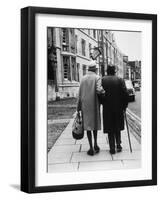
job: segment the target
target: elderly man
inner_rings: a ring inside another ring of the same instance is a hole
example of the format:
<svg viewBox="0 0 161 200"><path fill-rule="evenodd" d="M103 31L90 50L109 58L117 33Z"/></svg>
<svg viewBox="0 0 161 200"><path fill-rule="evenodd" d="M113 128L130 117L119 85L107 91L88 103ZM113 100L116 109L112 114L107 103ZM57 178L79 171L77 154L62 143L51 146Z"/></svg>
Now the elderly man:
<svg viewBox="0 0 161 200"><path fill-rule="evenodd" d="M80 84L78 101L77 112L81 111L83 118L83 122L84 128L87 132L87 136L89 143L90 148L89 149L87 153L87 154L92 156L100 151L100 149L97 143L97 131L101 129L100 107L100 105L97 94L105 93L101 85L101 79L96 73L97 69L95 61L91 61L88 68L88 73L84 76L83 77ZM94 140L94 144L93 146L92 139L92 131L93 133Z"/></svg>
<svg viewBox="0 0 161 200"><path fill-rule="evenodd" d="M117 149L117 153L122 151L121 140L121 132L124 128L124 113L128 104L128 93L123 79L116 76L115 75L115 66L108 66L107 71L107 76L104 76L102 80L102 85L105 91L105 96L103 102L103 121L104 133L108 133L109 144L110 148L110 153L114 155Z"/></svg>

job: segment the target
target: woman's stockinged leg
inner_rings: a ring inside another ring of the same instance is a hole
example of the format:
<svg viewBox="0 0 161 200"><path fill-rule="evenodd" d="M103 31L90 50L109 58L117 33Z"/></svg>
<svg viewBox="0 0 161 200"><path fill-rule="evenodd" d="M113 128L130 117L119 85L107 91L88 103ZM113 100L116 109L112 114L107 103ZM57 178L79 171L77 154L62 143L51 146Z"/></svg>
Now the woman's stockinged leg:
<svg viewBox="0 0 161 200"><path fill-rule="evenodd" d="M94 139L94 149L97 154L100 150L100 149L97 143L97 130L95 130L93 131Z"/></svg>
<svg viewBox="0 0 161 200"><path fill-rule="evenodd" d="M87 153L89 155L94 155L94 152L92 142L92 136L91 131L87 131L87 136L90 148Z"/></svg>
<svg viewBox="0 0 161 200"><path fill-rule="evenodd" d="M90 148L91 149L93 149L92 140L92 136L91 131L87 131L87 136Z"/></svg>

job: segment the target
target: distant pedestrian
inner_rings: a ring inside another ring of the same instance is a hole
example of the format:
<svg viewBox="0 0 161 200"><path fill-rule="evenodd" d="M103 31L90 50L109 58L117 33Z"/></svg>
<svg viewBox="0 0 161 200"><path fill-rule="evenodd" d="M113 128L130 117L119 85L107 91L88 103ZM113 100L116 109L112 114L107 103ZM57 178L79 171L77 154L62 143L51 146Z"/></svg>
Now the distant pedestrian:
<svg viewBox="0 0 161 200"><path fill-rule="evenodd" d="M94 155L94 153L99 153L100 149L97 143L97 131L102 129L101 128L100 108L100 105L97 94L103 93L104 91L101 85L101 79L96 73L97 70L95 61L91 61L88 68L88 73L84 76L83 77L81 81L79 91L78 101L77 112L81 111L83 118L83 122L84 128L87 132L87 136L89 143L90 148L87 153L89 155ZM94 144L93 146L92 139L92 131L93 133L94 140Z"/></svg>
<svg viewBox="0 0 161 200"><path fill-rule="evenodd" d="M122 151L121 140L121 130L124 130L124 113L128 105L128 95L124 80L123 79L116 76L115 77L116 70L115 66L108 66L107 71L107 76L102 77L102 84L103 88L105 91L105 96L103 102L103 125L104 133L108 133L109 144L110 148L110 153L115 155L116 149L118 153Z"/></svg>

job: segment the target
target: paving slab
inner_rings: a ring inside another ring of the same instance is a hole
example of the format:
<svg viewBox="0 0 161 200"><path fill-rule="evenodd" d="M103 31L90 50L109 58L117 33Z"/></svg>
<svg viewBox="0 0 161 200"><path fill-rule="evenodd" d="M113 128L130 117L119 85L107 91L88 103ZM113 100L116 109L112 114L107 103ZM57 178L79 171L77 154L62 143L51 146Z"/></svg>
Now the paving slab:
<svg viewBox="0 0 161 200"><path fill-rule="evenodd" d="M58 164L49 164L48 167L48 173L53 173L68 172L74 172L78 171L78 163L60 163Z"/></svg>
<svg viewBox="0 0 161 200"><path fill-rule="evenodd" d="M71 162L86 162L99 161L103 161L112 160L112 158L110 154L109 155L108 151L100 151L99 153L94 155L95 156L91 156L87 155L87 152L80 152L76 153L78 152L72 154Z"/></svg>
<svg viewBox="0 0 161 200"><path fill-rule="evenodd" d="M95 162L80 162L78 171L89 171L104 170L116 170L123 169L124 167L123 163L121 162L123 161L101 161L97 162L93 161Z"/></svg>
<svg viewBox="0 0 161 200"><path fill-rule="evenodd" d="M141 145L137 143L134 141L135 142L131 142L132 149L133 151L137 150L141 150ZM122 144L121 144L124 150L129 150L130 149L129 144L128 142L122 142Z"/></svg>
<svg viewBox="0 0 161 200"><path fill-rule="evenodd" d="M99 143L98 144L99 148L100 146L100 151L105 150L109 150L109 144L103 143L105 144ZM81 151L81 152L86 151L86 153L89 149L89 144L81 144L81 149L80 147Z"/></svg>
<svg viewBox="0 0 161 200"><path fill-rule="evenodd" d="M107 144L108 143L106 138L102 137L98 137L97 141L99 145L100 144ZM83 140L78 140L77 139L76 144L89 144L88 139L86 138L81 139Z"/></svg>
<svg viewBox="0 0 161 200"><path fill-rule="evenodd" d="M80 143L79 145L59 145L53 146L55 147L51 149L49 153L49 154L53 155L57 153L61 153L72 152L79 152L81 148L81 147Z"/></svg>
<svg viewBox="0 0 161 200"><path fill-rule="evenodd" d="M134 169L141 168L141 160L124 160L122 161L123 163L124 168L129 169Z"/></svg>
<svg viewBox="0 0 161 200"><path fill-rule="evenodd" d="M61 138L63 139L58 139L54 145L68 145L66 144L72 145L76 143L76 140L69 138Z"/></svg>
<svg viewBox="0 0 161 200"><path fill-rule="evenodd" d="M72 153L73 152L58 152L60 153L55 153L51 154L53 153L48 154L48 164L63 163L69 163L71 159Z"/></svg>
<svg viewBox="0 0 161 200"><path fill-rule="evenodd" d="M71 134L65 133L61 134L60 138L61 136L61 140L62 138L73 139L74 141L74 139L71 132L69 133Z"/></svg>
<svg viewBox="0 0 161 200"><path fill-rule="evenodd" d="M141 159L141 152L139 151L133 151L132 153L129 151L123 151L119 153L117 153L112 155L114 161L115 160L136 160Z"/></svg>

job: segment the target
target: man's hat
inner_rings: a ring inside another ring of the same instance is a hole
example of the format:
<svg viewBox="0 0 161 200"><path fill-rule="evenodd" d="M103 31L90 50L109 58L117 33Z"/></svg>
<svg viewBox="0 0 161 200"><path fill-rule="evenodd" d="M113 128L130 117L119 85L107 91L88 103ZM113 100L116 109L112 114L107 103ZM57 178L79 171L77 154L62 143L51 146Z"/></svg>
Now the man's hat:
<svg viewBox="0 0 161 200"><path fill-rule="evenodd" d="M94 60L90 61L90 62L88 66L88 70L93 70L97 69L97 65L95 61Z"/></svg>
<svg viewBox="0 0 161 200"><path fill-rule="evenodd" d="M116 72L116 66L114 65L108 65L107 70L107 74L115 74Z"/></svg>

